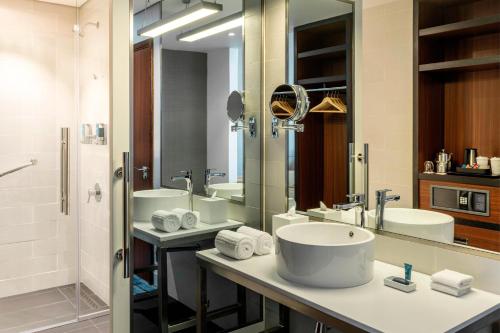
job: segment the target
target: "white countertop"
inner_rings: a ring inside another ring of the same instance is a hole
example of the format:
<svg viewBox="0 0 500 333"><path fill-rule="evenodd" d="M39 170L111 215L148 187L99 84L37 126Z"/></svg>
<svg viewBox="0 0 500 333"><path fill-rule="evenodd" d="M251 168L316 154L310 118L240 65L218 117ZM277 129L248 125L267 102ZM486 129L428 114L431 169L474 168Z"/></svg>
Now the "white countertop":
<svg viewBox="0 0 500 333"><path fill-rule="evenodd" d="M403 268L377 261L374 266L374 279L370 282L359 287L340 289L331 289L313 288L300 285L287 281L278 276L275 266L275 255L255 256L247 260L238 261L220 254L216 248L198 252L196 257L236 273L274 290L286 296L316 309L328 315L370 332L404 333L431 333L454 332L468 325L500 308L500 295L474 289L468 294L459 298L438 292L430 289L430 276L423 273L413 272L412 279L417 285L417 291L410 293L405 293L395 289L384 286L383 279L391 275L398 276L403 276Z"/></svg>
<svg viewBox="0 0 500 333"><path fill-rule="evenodd" d="M244 224L241 222L230 220L225 221L227 222L215 224L207 224L199 221L194 229L179 229L178 231L169 233L156 229L151 222L134 222L133 226L134 228L134 233L139 234L145 234L149 238L153 239L158 242L162 242L162 243L180 239L192 237L215 232L226 229L235 229ZM140 235L136 235L140 237Z"/></svg>

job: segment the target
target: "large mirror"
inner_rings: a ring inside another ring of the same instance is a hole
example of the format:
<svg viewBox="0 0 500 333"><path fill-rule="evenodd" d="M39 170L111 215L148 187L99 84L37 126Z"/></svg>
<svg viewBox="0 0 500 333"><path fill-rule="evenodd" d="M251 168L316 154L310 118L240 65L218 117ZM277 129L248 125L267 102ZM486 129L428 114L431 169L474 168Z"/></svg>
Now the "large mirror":
<svg viewBox="0 0 500 333"><path fill-rule="evenodd" d="M134 44L134 208L134 255L132 308L135 332L194 331L196 310L195 297L197 274L196 250L213 248L215 235L221 230L235 230L243 225L260 229L260 140L259 136L260 108L260 71L254 68L260 68L261 18L260 1L246 0L193 1L183 0L134 0L134 30L136 34ZM260 319L261 297L241 290L226 280L216 277L208 277L211 310L230 307L244 297L250 304L244 320L240 320L230 311L210 320L210 329L216 331L230 331Z"/></svg>
<svg viewBox="0 0 500 333"><path fill-rule="evenodd" d="M194 32L186 31L181 34L166 34L162 41L161 68L162 89L161 104L161 187L185 189L185 184L175 179L186 170L192 171L193 192L199 195L213 195L230 200L243 201L244 169L244 149L243 130L231 131L232 120L228 116L227 109L228 99L233 91L243 92L243 53L242 30L241 25L216 35L191 41L185 37L207 28L199 27ZM224 11L232 19L242 19L241 1L224 2ZM227 20L226 15L219 20ZM167 7L175 7L169 3Z"/></svg>
<svg viewBox="0 0 500 333"><path fill-rule="evenodd" d="M500 197L499 159L500 151L499 121L497 91L500 84L498 29L460 30L461 22L474 19L479 20L491 16L486 1L469 2L403 1L364 1L354 20L353 5L346 1L324 1L310 2L288 0L288 82L304 85L311 99L311 108L304 122L304 133L289 132L287 143L287 187L288 203L313 218L359 224L363 213L367 227L419 239L457 246L465 246L500 252L500 212L498 204ZM333 113L336 108L327 99L338 98L346 105L346 112ZM498 6L490 9L499 14ZM338 89L328 93L329 88Z"/></svg>

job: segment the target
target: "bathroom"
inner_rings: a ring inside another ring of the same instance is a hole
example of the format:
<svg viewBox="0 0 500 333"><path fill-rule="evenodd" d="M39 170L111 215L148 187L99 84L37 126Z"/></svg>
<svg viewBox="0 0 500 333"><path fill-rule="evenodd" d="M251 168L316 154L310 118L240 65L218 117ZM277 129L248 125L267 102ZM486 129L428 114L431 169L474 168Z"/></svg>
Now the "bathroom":
<svg viewBox="0 0 500 333"><path fill-rule="evenodd" d="M500 3L496 0L190 0L0 0L0 71L0 258L0 332L476 332L500 331L500 148L498 98L500 79ZM235 239L241 239L241 247L223 246ZM460 286L446 284L459 279Z"/></svg>

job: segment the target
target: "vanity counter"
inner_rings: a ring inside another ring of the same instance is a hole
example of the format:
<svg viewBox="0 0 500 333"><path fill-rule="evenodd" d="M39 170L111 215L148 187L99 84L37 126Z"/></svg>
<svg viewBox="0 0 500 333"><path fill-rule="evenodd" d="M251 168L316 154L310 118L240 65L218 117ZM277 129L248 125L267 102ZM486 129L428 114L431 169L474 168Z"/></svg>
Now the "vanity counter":
<svg viewBox="0 0 500 333"><path fill-rule="evenodd" d="M374 266L374 277L372 281L362 286L342 289L327 289L306 287L284 280L277 274L274 254L263 256L254 256L247 260L234 260L221 254L215 248L196 253L201 266L206 265L216 272L236 281L240 279L246 283L247 287L258 292L265 290L270 298L279 302L289 300L297 305L295 311L305 306L319 313L351 325L361 331L395 333L406 332L425 333L440 332L457 332L489 315L498 316L500 312L500 295L474 289L468 294L459 298L431 290L430 285L430 275L414 272L412 278L417 285L417 290L409 294L384 286L383 279L392 275L399 276L403 275L403 268L377 261Z"/></svg>

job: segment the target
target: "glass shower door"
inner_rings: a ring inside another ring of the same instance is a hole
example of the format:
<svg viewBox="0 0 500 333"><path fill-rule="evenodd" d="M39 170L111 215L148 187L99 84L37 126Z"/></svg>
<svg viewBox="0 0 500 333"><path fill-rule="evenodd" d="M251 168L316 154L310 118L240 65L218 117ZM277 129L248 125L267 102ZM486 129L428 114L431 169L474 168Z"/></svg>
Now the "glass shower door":
<svg viewBox="0 0 500 333"><path fill-rule="evenodd" d="M77 38L73 30L77 20L77 7L32 0L0 2L0 107L0 203L0 332L19 332L38 329L76 320L78 304L76 295L78 232L76 133L77 79L75 68L77 57ZM61 198L66 188L67 214L61 211ZM61 128L68 128L69 136L67 141L62 140ZM69 153L65 164L62 155L65 150Z"/></svg>

